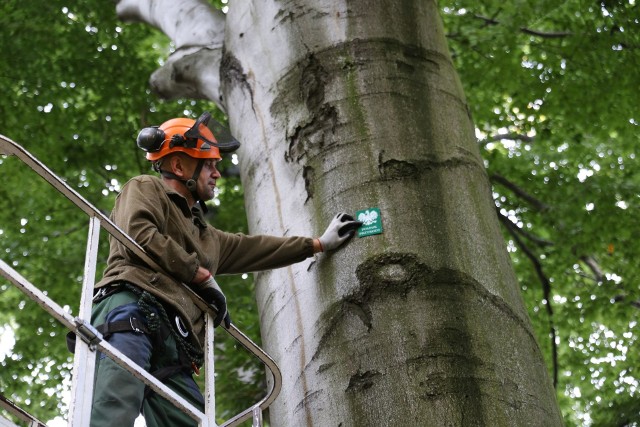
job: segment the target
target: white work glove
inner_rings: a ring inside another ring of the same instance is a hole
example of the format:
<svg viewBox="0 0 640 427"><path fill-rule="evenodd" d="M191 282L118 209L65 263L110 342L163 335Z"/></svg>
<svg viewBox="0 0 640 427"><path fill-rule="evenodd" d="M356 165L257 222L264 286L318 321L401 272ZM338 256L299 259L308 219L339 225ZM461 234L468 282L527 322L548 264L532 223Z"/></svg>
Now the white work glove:
<svg viewBox="0 0 640 427"><path fill-rule="evenodd" d="M196 293L203 298L206 302L211 304L216 308L217 314L214 320L214 327L219 326L224 320L225 327L229 329L231 322L230 316L227 310L226 298L212 275L209 275L207 279L197 285L198 289Z"/></svg>
<svg viewBox="0 0 640 427"><path fill-rule="evenodd" d="M333 219L324 233L319 239L320 244L323 252L336 249L355 234L356 229L360 227L363 223L354 219L353 217L345 213L338 213Z"/></svg>

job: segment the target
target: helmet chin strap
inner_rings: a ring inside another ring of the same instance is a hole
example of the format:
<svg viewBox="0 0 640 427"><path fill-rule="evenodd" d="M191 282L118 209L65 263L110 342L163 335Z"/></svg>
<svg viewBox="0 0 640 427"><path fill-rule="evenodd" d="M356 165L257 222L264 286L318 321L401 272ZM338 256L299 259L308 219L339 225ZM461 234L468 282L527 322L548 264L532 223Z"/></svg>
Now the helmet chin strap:
<svg viewBox="0 0 640 427"><path fill-rule="evenodd" d="M202 198L198 193L197 188L197 181L200 174L205 161L204 159L200 159L194 171L192 178L186 180L179 177L171 172L160 169L158 170L161 175L166 178L176 180L184 184L185 186L190 192L194 200L199 203L203 213L207 213L208 210L206 206L205 202Z"/></svg>

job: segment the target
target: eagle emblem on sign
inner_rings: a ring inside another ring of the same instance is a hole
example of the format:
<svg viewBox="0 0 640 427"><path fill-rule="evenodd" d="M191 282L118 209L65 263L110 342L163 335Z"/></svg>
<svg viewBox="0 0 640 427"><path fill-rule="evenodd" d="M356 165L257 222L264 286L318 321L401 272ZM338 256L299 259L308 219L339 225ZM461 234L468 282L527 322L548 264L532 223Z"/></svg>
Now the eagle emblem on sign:
<svg viewBox="0 0 640 427"><path fill-rule="evenodd" d="M378 219L378 215L377 211L373 210L373 211L366 210L366 211L359 214L357 219L362 222L365 226L374 224L377 220Z"/></svg>

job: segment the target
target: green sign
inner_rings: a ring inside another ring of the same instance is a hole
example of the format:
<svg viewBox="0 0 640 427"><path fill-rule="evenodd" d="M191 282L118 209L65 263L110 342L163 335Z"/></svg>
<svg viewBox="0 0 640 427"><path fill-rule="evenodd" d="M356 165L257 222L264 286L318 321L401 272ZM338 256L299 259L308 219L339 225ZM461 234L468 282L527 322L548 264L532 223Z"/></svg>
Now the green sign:
<svg viewBox="0 0 640 427"><path fill-rule="evenodd" d="M383 230L380 209L378 208L369 208L369 209L357 211L356 216L357 220L363 222L363 224L358 230L358 237L363 237L372 235L381 234Z"/></svg>

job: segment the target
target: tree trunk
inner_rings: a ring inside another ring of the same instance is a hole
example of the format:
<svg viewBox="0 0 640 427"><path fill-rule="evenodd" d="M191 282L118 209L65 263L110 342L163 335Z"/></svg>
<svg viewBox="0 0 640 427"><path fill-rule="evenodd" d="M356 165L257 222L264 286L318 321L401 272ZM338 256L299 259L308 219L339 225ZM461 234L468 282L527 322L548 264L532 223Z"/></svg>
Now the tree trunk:
<svg viewBox="0 0 640 427"><path fill-rule="evenodd" d="M293 266L257 274L257 294L264 346L283 369L284 389L270 411L273 426L463 426L562 425L561 418L543 359L532 330L499 228L485 170L476 146L472 119L450 59L436 1L395 2L288 1L233 1L227 14L220 70L220 88L206 88L209 97L225 106L232 130L243 144L239 156L251 232L281 235L320 235L336 212L380 208L384 234L355 239L342 249ZM219 72L213 60L202 74Z"/></svg>

